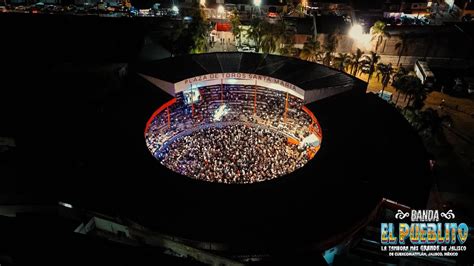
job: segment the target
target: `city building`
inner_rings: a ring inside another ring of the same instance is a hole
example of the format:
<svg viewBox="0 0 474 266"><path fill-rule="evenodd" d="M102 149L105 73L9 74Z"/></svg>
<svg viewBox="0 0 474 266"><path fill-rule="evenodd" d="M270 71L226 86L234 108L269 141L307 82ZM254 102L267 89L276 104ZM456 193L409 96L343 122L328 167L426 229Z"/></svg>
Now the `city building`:
<svg viewBox="0 0 474 266"><path fill-rule="evenodd" d="M327 14L340 15L351 15L352 9L351 1L347 0L326 0L322 1L309 1L309 7L316 12L320 14L329 15Z"/></svg>
<svg viewBox="0 0 474 266"><path fill-rule="evenodd" d="M401 12L405 13L406 14L410 14L421 15L430 14L430 10L428 5L429 1L430 0L403 0L401 7Z"/></svg>

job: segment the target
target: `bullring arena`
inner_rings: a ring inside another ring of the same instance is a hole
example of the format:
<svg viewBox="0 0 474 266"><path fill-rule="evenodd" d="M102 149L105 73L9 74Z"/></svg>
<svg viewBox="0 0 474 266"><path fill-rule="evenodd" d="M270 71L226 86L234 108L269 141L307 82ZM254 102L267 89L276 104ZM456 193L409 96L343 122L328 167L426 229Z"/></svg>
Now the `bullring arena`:
<svg viewBox="0 0 474 266"><path fill-rule="evenodd" d="M121 153L122 167L129 167L133 177L125 189L140 191L140 197L131 199L126 194L119 194L128 202L124 207L132 219L150 228L196 244L199 248L240 254L277 252L283 250L323 251L348 238L367 224L382 200L389 199L414 208L424 206L429 191L430 179L428 159L421 140L396 109L373 94L366 94L366 83L347 74L325 66L296 59L270 55L243 53L213 53L182 56L141 63L130 67L130 71L137 73L123 102L120 114L112 114L119 119L128 137L116 136L120 146L112 145L115 154ZM408 187L419 193L405 193Z"/></svg>

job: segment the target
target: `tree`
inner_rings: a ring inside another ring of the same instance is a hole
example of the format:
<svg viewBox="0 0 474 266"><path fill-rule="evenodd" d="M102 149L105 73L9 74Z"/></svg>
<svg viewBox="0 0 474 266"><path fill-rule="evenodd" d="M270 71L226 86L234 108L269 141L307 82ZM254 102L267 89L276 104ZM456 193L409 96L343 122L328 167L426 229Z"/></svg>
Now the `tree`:
<svg viewBox="0 0 474 266"><path fill-rule="evenodd" d="M261 48L264 53L273 53L280 49L288 40L293 38L287 31L286 28L286 24L282 21L275 24L271 24L265 21L262 25L262 33L263 35L261 39L261 45L260 43Z"/></svg>
<svg viewBox="0 0 474 266"><path fill-rule="evenodd" d="M387 64L379 63L377 65L377 79L381 82L382 86L382 88L381 92L383 96L383 94L391 79L391 76L393 72L392 64L391 63Z"/></svg>
<svg viewBox="0 0 474 266"><path fill-rule="evenodd" d="M300 58L300 55L302 50L294 47L293 46L292 44L287 44L280 48L279 53L284 56Z"/></svg>
<svg viewBox="0 0 474 266"><path fill-rule="evenodd" d="M189 48L191 44L187 45L186 46L186 42L182 41L182 38L184 30L184 25L181 23L176 23L174 26L174 30L167 36L162 39L164 39L163 43L165 47L169 49L172 57L177 54L186 53L188 52L190 48ZM188 41L191 42L191 40Z"/></svg>
<svg viewBox="0 0 474 266"><path fill-rule="evenodd" d="M340 38L339 29L336 29L335 31L327 36L325 42L323 46L324 50L323 56L322 60L324 65L330 66L333 56L333 54L337 47Z"/></svg>
<svg viewBox="0 0 474 266"><path fill-rule="evenodd" d="M442 134L442 130L443 126L452 127L452 118L448 115L440 116L436 110L431 108L427 108L423 111L415 109L409 107L405 108L403 113L405 117L418 134L423 138L425 142L431 142L437 139Z"/></svg>
<svg viewBox="0 0 474 266"><path fill-rule="evenodd" d="M360 61L363 55L363 52L358 48L354 54L351 60L351 65L352 75L355 76L356 76L359 70L360 65Z"/></svg>
<svg viewBox="0 0 474 266"><path fill-rule="evenodd" d="M210 22L206 18L203 10L194 8L191 12L192 22L188 26L188 31L191 36L192 40L192 44L191 48L189 52L192 53L203 53L207 52L208 48L208 39L210 27Z"/></svg>
<svg viewBox="0 0 474 266"><path fill-rule="evenodd" d="M159 33L160 42L164 47L170 51L172 56L177 55L193 53L202 53L207 52L209 43L208 42L210 27L211 26L210 21L205 18L204 11L196 6L193 8L182 9L182 16L187 16L193 18L189 24L182 21L172 21L173 30L169 31L164 31Z"/></svg>
<svg viewBox="0 0 474 266"><path fill-rule="evenodd" d="M332 56L331 52L327 51L323 53L322 62L324 65L329 66L330 66L332 60Z"/></svg>
<svg viewBox="0 0 474 266"><path fill-rule="evenodd" d="M283 8L283 13L284 15L288 15L291 11L292 12L295 7L293 1L294 0L286 0L285 3L284 10Z"/></svg>
<svg viewBox="0 0 474 266"><path fill-rule="evenodd" d="M262 52L267 54L276 51L278 42L278 37L270 33L266 33L268 34L264 34L261 40L262 40L260 45L262 50Z"/></svg>
<svg viewBox="0 0 474 266"><path fill-rule="evenodd" d="M400 66L395 74L393 75L392 80L392 84L393 84L400 78L408 74L409 72L404 67ZM400 96L400 91L397 86L395 88L397 92L397 97L395 103L396 104L397 104Z"/></svg>
<svg viewBox="0 0 474 266"><path fill-rule="evenodd" d="M311 39L311 40L305 43L302 50L300 54L300 58L311 62L316 62L320 59L321 53L321 47L319 41L318 41L314 38Z"/></svg>
<svg viewBox="0 0 474 266"><path fill-rule="evenodd" d="M262 41L262 37L263 39L265 29L264 28L264 22L261 18L257 17L256 17L252 19L250 27L248 31L247 32L247 36L248 38L253 40L255 44L257 53L258 52L260 52Z"/></svg>
<svg viewBox="0 0 474 266"><path fill-rule="evenodd" d="M397 79L401 77L409 74L409 71L402 66L400 66L395 73L392 78L392 82L396 81Z"/></svg>
<svg viewBox="0 0 474 266"><path fill-rule="evenodd" d="M412 92L411 103L411 107L417 110L421 110L425 104L424 103L427 97L427 91L422 85Z"/></svg>
<svg viewBox="0 0 474 266"><path fill-rule="evenodd" d="M410 98L405 106L409 106L409 104L413 95L419 94L418 98L422 98L422 93L424 90L422 86L421 82L416 76L407 74L409 75L405 75L398 78L393 82L393 86L400 92L398 93L404 93L405 95L405 99L409 96L411 97ZM397 97L397 101L398 103L398 99Z"/></svg>
<svg viewBox="0 0 474 266"><path fill-rule="evenodd" d="M294 1L290 0L287 0L286 3L286 15L293 17L303 17L305 16L304 11L304 7L300 4L298 4L295 8Z"/></svg>
<svg viewBox="0 0 474 266"><path fill-rule="evenodd" d="M295 33L296 32L287 30L287 29L286 25L284 21L282 21L284 28L283 34L281 35L279 53L282 55L294 57L299 57L300 51L300 49L295 48L294 45L295 41L294 37Z"/></svg>
<svg viewBox="0 0 474 266"><path fill-rule="evenodd" d="M333 33L329 34L326 39L325 42L324 46L323 46L325 51L331 53L332 55L336 49L338 45L340 37L339 31L337 28Z"/></svg>
<svg viewBox="0 0 474 266"><path fill-rule="evenodd" d="M367 83L368 81L369 83L372 76L375 71L375 67L380 59L380 56L376 54L378 53L373 52L369 52L371 53L367 55L368 54L363 55L361 60L362 66L362 71L368 75Z"/></svg>
<svg viewBox="0 0 474 266"><path fill-rule="evenodd" d="M375 39L376 43L375 52L378 52L379 45L383 42L384 37L389 37L390 35L389 33L385 31L385 27L386 27L385 23L381 21L378 21L374 23L374 24L370 29L370 33L372 37L372 41L374 41Z"/></svg>
<svg viewBox="0 0 474 266"><path fill-rule="evenodd" d="M300 3L296 6L295 10L298 16L300 17L304 17L305 15L304 10L305 10L304 6Z"/></svg>
<svg viewBox="0 0 474 266"><path fill-rule="evenodd" d="M438 112L434 109L430 108L426 108L422 113L422 121L423 121L422 125L421 130L428 130L428 133L432 136L434 136L442 131L442 127L444 123L450 127L452 127L452 118L448 115L446 115L440 116Z"/></svg>
<svg viewBox="0 0 474 266"><path fill-rule="evenodd" d="M278 31L282 33L281 34L279 40L279 47L278 51L283 55L292 56L298 56L299 54L298 49L294 48L295 42L295 31L293 30L289 30L287 25L285 21L281 20L277 23Z"/></svg>
<svg viewBox="0 0 474 266"><path fill-rule="evenodd" d="M334 64L333 62L333 67L341 71L347 71L351 63L351 55L348 53L337 53L335 57L333 58Z"/></svg>
<svg viewBox="0 0 474 266"><path fill-rule="evenodd" d="M235 37L239 39L240 39L241 30L240 28L241 24L240 17L238 12L235 7L230 16L230 20L232 27L232 32Z"/></svg>
<svg viewBox="0 0 474 266"><path fill-rule="evenodd" d="M408 41L410 37L411 36L407 34L402 32L400 35L400 42L399 42L395 45L395 49L399 51L399 57L398 59L397 66L401 64L400 63L402 55L406 53L408 46Z"/></svg>

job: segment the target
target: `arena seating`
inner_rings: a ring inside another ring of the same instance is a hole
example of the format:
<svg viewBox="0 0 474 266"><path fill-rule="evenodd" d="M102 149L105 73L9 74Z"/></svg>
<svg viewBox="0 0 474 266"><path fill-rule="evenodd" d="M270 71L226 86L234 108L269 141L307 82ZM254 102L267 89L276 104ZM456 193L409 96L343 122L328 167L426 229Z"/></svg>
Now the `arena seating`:
<svg viewBox="0 0 474 266"><path fill-rule="evenodd" d="M146 136L146 144L154 156L170 169L193 178L224 183L249 183L267 180L289 173L302 166L309 159L305 149L298 149L293 140L299 141L313 133L321 137L319 125L303 108L303 101L291 94L263 87L225 84L199 88L199 99L193 103L187 103L182 92L177 95L175 103L156 115L147 129ZM215 115L218 108L227 112L216 120ZM234 157L238 153L244 157ZM205 167L199 167L203 162ZM221 146L223 142L227 146ZM289 137L292 141L288 142Z"/></svg>

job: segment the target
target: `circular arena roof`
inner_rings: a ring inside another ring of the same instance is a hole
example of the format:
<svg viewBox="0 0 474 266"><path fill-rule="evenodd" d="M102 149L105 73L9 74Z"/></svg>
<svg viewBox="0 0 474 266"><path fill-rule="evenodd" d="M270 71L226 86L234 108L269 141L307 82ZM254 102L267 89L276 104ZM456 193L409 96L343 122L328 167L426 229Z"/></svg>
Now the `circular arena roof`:
<svg viewBox="0 0 474 266"><path fill-rule="evenodd" d="M163 233L194 240L224 243L234 249L249 252L300 248L318 250L329 247L352 233L371 213L382 199L386 198L413 207L424 207L430 187L429 165L421 140L395 108L373 94L365 94L365 83L353 77L322 65L284 57L258 54L217 53L177 57L129 66L128 73L137 73L128 79L127 86L109 97L99 118L78 110L73 123L64 123L57 133L67 130L67 138L78 140L65 147L56 148L76 151L70 155L82 159L74 173L79 181L74 185L76 190L88 192L76 195L86 199L81 202L85 206L89 197L91 208L110 211ZM276 179L250 184L220 184L191 179L173 172L156 161L145 144L144 128L156 109L173 98L173 85L187 79L212 73L240 73L266 76L287 82L303 90L305 105L317 118L324 137L317 155L304 166L289 174Z"/></svg>
<svg viewBox="0 0 474 266"><path fill-rule="evenodd" d="M324 139L317 155L303 167L288 175L274 180L247 185L224 185L192 180L177 174L157 163L147 150L142 135L141 140L145 160L143 164L153 181L159 184L154 195L146 205L154 209L156 216L146 215L142 222L170 233L193 239L230 243L247 248L273 248L294 247L310 243L314 246L323 246L351 233L371 212L384 197L412 207L424 205L430 184L428 163L423 145L417 135L396 109L372 94L365 94L366 83L358 79L325 66L285 57L245 53L216 53L177 57L141 64L135 70L143 78L135 89L139 90L144 107L142 121L144 127L148 117L162 104L173 98L172 88L165 86L212 73L246 73L267 76L290 83L303 90L306 105L317 117L323 131Z"/></svg>

